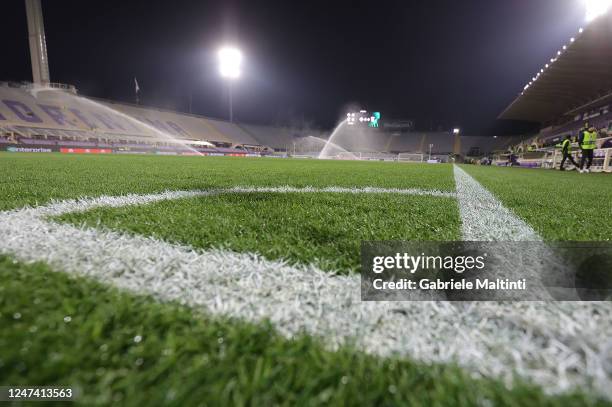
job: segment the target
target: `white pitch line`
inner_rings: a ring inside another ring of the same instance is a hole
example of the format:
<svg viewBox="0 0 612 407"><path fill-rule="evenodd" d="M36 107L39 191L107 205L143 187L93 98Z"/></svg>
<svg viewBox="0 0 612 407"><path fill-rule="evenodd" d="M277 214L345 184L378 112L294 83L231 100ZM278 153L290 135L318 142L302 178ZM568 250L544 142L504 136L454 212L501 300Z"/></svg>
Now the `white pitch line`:
<svg viewBox="0 0 612 407"><path fill-rule="evenodd" d="M150 294L163 301L175 301L206 311L211 315L235 317L252 322L269 320L287 339L304 332L323 338L331 350L349 342L369 353L386 357L403 356L424 362L457 363L474 374L499 378L510 385L516 374L541 386L548 392L562 392L576 387L612 398L612 383L609 367L612 309L608 304L596 307L591 304L541 304L535 313L532 303L491 303L454 305L448 302L413 302L409 303L361 302L359 276L334 276L312 267L293 267L279 261L268 261L255 254L216 250L202 251L145 237L62 224L47 220L48 216L108 206L115 207L202 195L213 192L199 191L120 197L104 197L54 203L47 206L0 213L0 252L23 262L44 261L55 270L92 278L137 293Z"/></svg>
<svg viewBox="0 0 612 407"><path fill-rule="evenodd" d="M454 165L454 176L456 184L457 195L462 223L462 233L464 241L541 241L542 239L529 225L515 215L487 190L457 165Z"/></svg>
<svg viewBox="0 0 612 407"><path fill-rule="evenodd" d="M60 201L52 201L49 205L33 208L26 208L15 211L30 213L37 217L46 217L59 216L63 214L70 213L83 212L101 207L112 208L143 205L166 200L172 200L210 195L218 193L217 189L208 191L205 190L197 191L167 191L154 194L142 195L132 194L120 196L103 196L92 198L85 198Z"/></svg>
<svg viewBox="0 0 612 407"><path fill-rule="evenodd" d="M507 208L490 192L458 166L454 165L454 175L457 193L457 198L461 220L462 234L463 241L488 242L499 242L542 241L541 237L526 223ZM537 298L541 300L554 300L542 281L543 276L551 276L549 270L562 270L566 267L559 258L551 250L543 249L541 244L521 248L521 256L523 264L531 264L529 269L518 268L514 262L500 264L495 270L491 270L487 276L493 278L500 277L515 280L525 278L529 281L528 290L522 293L518 298ZM502 260L512 258L516 249L516 245L498 245L494 254L495 258Z"/></svg>
<svg viewBox="0 0 612 407"><path fill-rule="evenodd" d="M498 242L543 241L542 237L529 225L502 204L496 197L465 171L454 164L454 175L462 226L462 236L465 241L494 241ZM539 319L543 330L549 321L543 317L542 309L546 309L557 319L568 322L567 331L572 332L577 328L568 316L568 312L573 312L584 307L591 307L594 315L599 312L609 313L612 307L609 302L564 302L540 301L542 302L512 303L518 309L524 309L523 321L519 320L521 325L526 319ZM531 248L525 247L521 255L525 261L533 265L529 270L507 270L505 278L515 272L522 273L522 277L528 277L531 282L537 282L539 276L544 274L544 269L550 267L563 268L562 260L551 250L542 249L542 245L535 245ZM612 339L600 337L604 344L599 354L585 351L585 360L587 364L600 363L602 368L595 376L602 378L609 388L612 383ZM595 386L605 397L612 398L612 390L608 388L602 392L601 386ZM612 332L612 319L604 325L602 332ZM473 303L473 307L482 307L483 303ZM543 296L547 290L540 290L539 294ZM533 340L527 336L525 340ZM560 348L565 346L559 343Z"/></svg>

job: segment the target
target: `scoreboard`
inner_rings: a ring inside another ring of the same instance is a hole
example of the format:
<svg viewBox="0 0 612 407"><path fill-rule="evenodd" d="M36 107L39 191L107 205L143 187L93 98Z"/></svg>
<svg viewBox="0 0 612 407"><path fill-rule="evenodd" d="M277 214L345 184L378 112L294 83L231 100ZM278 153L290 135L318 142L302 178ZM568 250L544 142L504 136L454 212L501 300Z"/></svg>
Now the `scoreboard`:
<svg viewBox="0 0 612 407"><path fill-rule="evenodd" d="M377 128L380 126L381 114L380 112L367 112L366 110L362 110L358 112L348 112L346 121L348 125L358 125L367 126L373 128Z"/></svg>

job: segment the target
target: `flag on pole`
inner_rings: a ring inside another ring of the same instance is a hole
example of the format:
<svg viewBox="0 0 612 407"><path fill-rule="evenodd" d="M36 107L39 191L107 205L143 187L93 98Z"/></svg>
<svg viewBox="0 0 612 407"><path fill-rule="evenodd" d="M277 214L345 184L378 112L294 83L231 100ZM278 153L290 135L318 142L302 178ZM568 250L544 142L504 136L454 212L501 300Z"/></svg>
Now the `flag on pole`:
<svg viewBox="0 0 612 407"><path fill-rule="evenodd" d="M140 88L136 78L134 78L135 88L136 103L139 104L139 94Z"/></svg>

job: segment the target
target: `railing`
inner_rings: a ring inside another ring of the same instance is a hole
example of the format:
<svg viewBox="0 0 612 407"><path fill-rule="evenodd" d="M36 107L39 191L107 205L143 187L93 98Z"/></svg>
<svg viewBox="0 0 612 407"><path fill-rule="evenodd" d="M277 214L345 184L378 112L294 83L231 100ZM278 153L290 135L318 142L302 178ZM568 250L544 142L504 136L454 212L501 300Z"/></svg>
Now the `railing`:
<svg viewBox="0 0 612 407"><path fill-rule="evenodd" d="M53 83L53 82L46 85L50 88L63 90L76 94L77 92L77 88L73 85L66 84L60 83Z"/></svg>
<svg viewBox="0 0 612 407"><path fill-rule="evenodd" d="M557 169L559 168L563 155L560 148L543 151L543 156L536 158L526 158L524 154L520 154L516 156L516 161L511 163L507 155L502 155L495 158L493 162L495 165L502 166L519 165L517 166L532 168ZM612 148L601 148L594 150L594 157L591 168L592 172L601 172L612 173ZM581 158L581 151L575 150L571 153L575 161L579 162Z"/></svg>
<svg viewBox="0 0 612 407"><path fill-rule="evenodd" d="M37 84L29 82L8 82L4 81L0 83L0 87L8 87L28 89L41 88L48 88L62 90L75 94L77 94L77 90L74 85L59 83L52 82L47 84Z"/></svg>
<svg viewBox="0 0 612 407"><path fill-rule="evenodd" d="M612 172L612 148L605 148L603 149L595 149L593 162L591 168L595 172ZM553 153L552 161L549 168L555 169L559 166L562 159L562 152L558 149ZM580 152L575 150L572 154L575 160L579 163L580 157Z"/></svg>

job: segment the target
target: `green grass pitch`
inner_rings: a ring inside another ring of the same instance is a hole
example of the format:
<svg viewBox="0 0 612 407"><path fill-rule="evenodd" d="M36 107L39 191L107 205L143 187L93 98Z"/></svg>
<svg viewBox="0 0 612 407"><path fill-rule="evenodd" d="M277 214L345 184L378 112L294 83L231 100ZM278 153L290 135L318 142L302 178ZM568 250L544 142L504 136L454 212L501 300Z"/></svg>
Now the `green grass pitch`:
<svg viewBox="0 0 612 407"><path fill-rule="evenodd" d="M323 269L336 272L357 271L360 263L359 248L361 240L428 240L453 241L459 238L459 221L456 204L453 199L424 196L405 196L378 194L356 195L352 194L300 193L287 194L249 193L245 194L225 194L188 199L177 202L167 201L141 207L132 207L116 209L101 209L88 212L65 215L59 219L77 224L102 225L111 229L121 229L137 234L153 236L162 240L188 244L200 248L220 247L240 252L257 252L272 260L284 259L297 264L314 264Z"/></svg>
<svg viewBox="0 0 612 407"><path fill-rule="evenodd" d="M477 378L453 364L428 364L401 358L384 358L368 355L349 345L330 351L319 339L304 335L289 340L277 334L271 325L219 317L175 303L166 303L89 280L64 274L44 264L23 264L0 252L0 385L72 385L80 391L78 405L316 405L519 406L611 405L608 401L578 390L554 396L519 378L511 388L493 378ZM60 216L60 222L127 232L203 249L219 247L239 252L256 252L271 260L282 259L294 264L313 264L327 271L354 272L358 265L360 240L458 240L461 234L461 220L456 200L450 197L380 194L251 192L240 194L227 193L121 208L105 208ZM106 195L147 194L171 190L202 190L249 186L414 188L454 192L453 166L391 163L266 159L134 156L73 156L0 153L0 212L62 200ZM608 175L461 166L547 240L610 240L612 236L612 178Z"/></svg>

